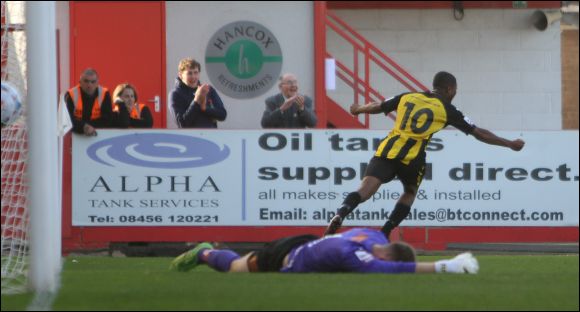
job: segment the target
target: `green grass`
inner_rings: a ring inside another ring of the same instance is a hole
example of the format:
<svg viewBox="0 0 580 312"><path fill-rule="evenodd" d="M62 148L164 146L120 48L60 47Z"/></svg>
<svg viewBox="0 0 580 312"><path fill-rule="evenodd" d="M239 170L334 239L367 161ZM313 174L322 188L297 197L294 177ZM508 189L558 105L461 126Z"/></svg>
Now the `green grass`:
<svg viewBox="0 0 580 312"><path fill-rule="evenodd" d="M579 310L579 256L552 256L544 255L512 256L502 255L498 256L478 256L481 268L479 275L443 275L439 274L417 275L343 274L227 274L214 272L206 267L201 267L187 273L171 272L167 270L170 258L125 258L89 257L67 258L62 277L62 286L53 306L53 310L467 310ZM2 296L2 310L23 310L31 299L30 295L18 296ZM424 261L433 261L441 257L420 257Z"/></svg>
<svg viewBox="0 0 580 312"><path fill-rule="evenodd" d="M20 294L18 295L11 295L7 296L3 295L1 297L1 311L24 311L33 298L33 294Z"/></svg>

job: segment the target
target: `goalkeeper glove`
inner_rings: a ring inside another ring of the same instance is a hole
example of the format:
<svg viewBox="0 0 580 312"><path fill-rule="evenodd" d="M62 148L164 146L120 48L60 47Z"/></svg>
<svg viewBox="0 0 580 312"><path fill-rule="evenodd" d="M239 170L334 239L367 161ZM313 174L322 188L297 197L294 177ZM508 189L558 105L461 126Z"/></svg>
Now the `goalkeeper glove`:
<svg viewBox="0 0 580 312"><path fill-rule="evenodd" d="M478 261L471 253L467 252L461 254L457 256L452 259L446 260L442 260L435 262L435 271L438 273L463 273L476 274L479 269Z"/></svg>

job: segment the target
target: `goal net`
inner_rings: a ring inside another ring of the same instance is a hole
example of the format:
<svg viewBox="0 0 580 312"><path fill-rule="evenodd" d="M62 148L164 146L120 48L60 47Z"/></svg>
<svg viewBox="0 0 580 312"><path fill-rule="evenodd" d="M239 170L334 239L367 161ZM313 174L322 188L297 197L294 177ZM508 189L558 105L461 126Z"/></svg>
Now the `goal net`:
<svg viewBox="0 0 580 312"><path fill-rule="evenodd" d="M3 295L21 293L27 290L27 279L29 244L28 230L29 216L27 205L27 194L28 190L26 178L27 161L28 157L26 114L26 34L24 30L25 20L25 1L1 1L1 81L6 81L16 88L20 95L24 106L24 113L17 121L1 129L1 206L1 236L2 252L1 256L2 268L1 291Z"/></svg>

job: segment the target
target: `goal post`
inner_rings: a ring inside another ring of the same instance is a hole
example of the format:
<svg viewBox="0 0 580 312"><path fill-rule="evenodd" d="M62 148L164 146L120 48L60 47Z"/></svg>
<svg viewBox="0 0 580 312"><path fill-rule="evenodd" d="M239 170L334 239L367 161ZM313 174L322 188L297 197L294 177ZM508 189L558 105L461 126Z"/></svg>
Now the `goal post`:
<svg viewBox="0 0 580 312"><path fill-rule="evenodd" d="M55 1L36 2L28 1L26 5L27 37L27 57L28 65L27 84L28 88L29 162L28 178L29 184L30 234L30 261L29 286L33 291L54 293L58 289L61 266L61 219L62 209L59 205L59 180L58 165L57 96L56 16Z"/></svg>

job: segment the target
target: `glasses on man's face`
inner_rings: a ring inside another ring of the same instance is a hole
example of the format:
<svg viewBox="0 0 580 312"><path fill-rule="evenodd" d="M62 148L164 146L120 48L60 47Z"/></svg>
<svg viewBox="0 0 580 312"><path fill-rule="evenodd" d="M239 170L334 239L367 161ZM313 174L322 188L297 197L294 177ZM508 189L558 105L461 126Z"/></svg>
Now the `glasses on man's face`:
<svg viewBox="0 0 580 312"><path fill-rule="evenodd" d="M91 84L97 83L98 80L94 79L95 80L83 79L83 82L86 83L93 83Z"/></svg>
<svg viewBox="0 0 580 312"><path fill-rule="evenodd" d="M296 81L287 81L282 84L284 84L290 86L297 86L298 84L298 82Z"/></svg>

